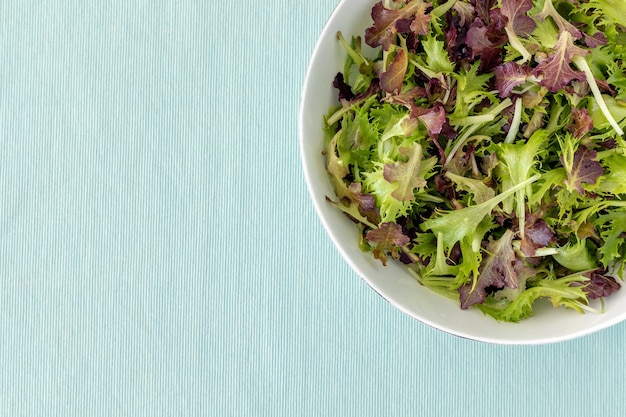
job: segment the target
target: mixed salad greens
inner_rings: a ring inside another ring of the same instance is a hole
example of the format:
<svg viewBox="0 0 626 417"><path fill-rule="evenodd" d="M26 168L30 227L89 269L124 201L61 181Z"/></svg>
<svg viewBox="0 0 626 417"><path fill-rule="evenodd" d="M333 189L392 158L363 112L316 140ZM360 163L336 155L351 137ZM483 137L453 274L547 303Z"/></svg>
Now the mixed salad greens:
<svg viewBox="0 0 626 417"><path fill-rule="evenodd" d="M386 265L390 258L404 263L422 285L458 300L461 309L478 308L498 320L515 322L532 315L536 299L547 299L553 306L583 311L601 311L602 302L590 304L590 300L606 298L620 288L626 251L626 143L623 136L626 125L626 14L621 0L388 0L375 4L371 10L372 24L362 36L336 36L347 52L345 66L332 82L338 93L339 105L329 110L324 121L326 166L336 194L327 200L348 215L360 230L360 246Z"/></svg>

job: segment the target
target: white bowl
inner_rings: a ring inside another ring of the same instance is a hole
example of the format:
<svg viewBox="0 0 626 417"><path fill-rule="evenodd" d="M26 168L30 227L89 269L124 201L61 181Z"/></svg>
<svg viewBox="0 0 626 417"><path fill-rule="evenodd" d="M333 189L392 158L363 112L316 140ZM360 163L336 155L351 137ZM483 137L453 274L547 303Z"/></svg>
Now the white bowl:
<svg viewBox="0 0 626 417"><path fill-rule="evenodd" d="M370 13L375 0L343 0L337 6L323 30L315 48L309 65L302 93L300 113L300 144L304 173L315 208L322 222L335 245L354 271L364 279L370 286L395 307L412 317L430 326L458 336L479 341L502 344L542 344L563 341L589 334L618 323L626 318L626 288L618 291L605 300L605 312L601 314L590 313L582 314L569 310L555 309L548 305L536 305L534 316L519 323L508 323L498 322L476 309L461 310L457 303L435 293L420 285L401 263L390 262L385 267L369 253L362 252L358 246L358 229L341 211L326 202L325 196L334 196L322 155L323 143L323 116L331 105L337 104L336 91L332 86L333 77L342 69L347 54L335 37L340 30L348 40L351 35L364 36L365 29L371 25Z"/></svg>

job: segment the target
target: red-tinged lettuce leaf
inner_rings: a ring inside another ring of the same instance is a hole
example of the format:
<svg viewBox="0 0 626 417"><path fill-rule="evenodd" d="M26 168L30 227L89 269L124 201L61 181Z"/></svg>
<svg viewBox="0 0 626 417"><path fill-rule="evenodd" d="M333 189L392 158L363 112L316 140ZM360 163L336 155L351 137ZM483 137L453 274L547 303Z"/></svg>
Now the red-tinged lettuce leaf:
<svg viewBox="0 0 626 417"><path fill-rule="evenodd" d="M344 81L344 77L343 73L339 72L335 77L332 84L334 88L338 89L338 100L349 100L353 99L355 95L352 91L351 87Z"/></svg>
<svg viewBox="0 0 626 417"><path fill-rule="evenodd" d="M508 25L516 35L527 35L534 31L536 24L534 20L526 14L533 7L532 0L502 0L501 14L508 18Z"/></svg>
<svg viewBox="0 0 626 417"><path fill-rule="evenodd" d="M548 246L554 239L554 234L550 228L544 220L531 215L526 217L526 221L524 237L521 241L520 250L528 257L534 257L537 249Z"/></svg>
<svg viewBox="0 0 626 417"><path fill-rule="evenodd" d="M463 53L463 51L459 51L461 44L465 39L461 40L461 36L459 36L459 32L456 27L454 23L449 23L448 28L445 32L445 42L446 50L452 61L459 61L466 57Z"/></svg>
<svg viewBox="0 0 626 417"><path fill-rule="evenodd" d="M412 19L398 19L396 23L396 32L399 33L404 34L408 34L412 33L411 28Z"/></svg>
<svg viewBox="0 0 626 417"><path fill-rule="evenodd" d="M417 53L419 42L419 35L412 30L412 25L413 21L410 19L401 19L397 21L396 26L397 33L405 35L406 49L410 52Z"/></svg>
<svg viewBox="0 0 626 417"><path fill-rule="evenodd" d="M506 21L504 29L508 37L510 46L518 52L521 56L521 62L526 62L532 58L532 54L529 52L521 41L520 36L525 36L531 33L536 27L536 22L525 13L532 8L532 4L531 0L502 0L502 5L501 9L497 9L491 12L494 13L499 12Z"/></svg>
<svg viewBox="0 0 626 417"><path fill-rule="evenodd" d="M385 266L387 263L387 254L391 255L393 259L398 259L400 254L399 249L404 246L408 245L410 241L409 237L404 234L401 226L392 222L384 222L376 229L371 230L366 233L366 240L374 244L373 253L374 257L380 260Z"/></svg>
<svg viewBox="0 0 626 417"><path fill-rule="evenodd" d="M349 189L352 194L352 200L358 203L361 210L368 212L376 210L375 200L374 196L368 193L364 194L362 192L362 183L350 183Z"/></svg>
<svg viewBox="0 0 626 417"><path fill-rule="evenodd" d="M620 284L612 277L606 274L608 271L593 271L582 275L589 277L589 281L583 284L584 286L583 290L587 295L589 299L596 299L609 296L621 288Z"/></svg>
<svg viewBox="0 0 626 417"><path fill-rule="evenodd" d="M573 70L571 66L572 58L576 55L582 56L586 55L588 51L579 47L574 44L574 39L568 31L563 31L560 34L557 42L548 58L538 64L534 71L535 76L542 77L541 84L554 93L558 92L563 89L573 80L584 80L585 76L581 72Z"/></svg>
<svg viewBox="0 0 626 417"><path fill-rule="evenodd" d="M459 19L458 26L462 27L469 24L473 21L476 16L476 9L471 3L461 2L457 1L453 6L453 9L456 13Z"/></svg>
<svg viewBox="0 0 626 417"><path fill-rule="evenodd" d="M451 200L455 200L457 197L456 190L453 182L448 177L443 174L437 174L434 178L434 185L436 190L442 195L447 196Z"/></svg>
<svg viewBox="0 0 626 417"><path fill-rule="evenodd" d="M343 75L335 77L333 85L338 91L338 97L343 107L349 107L360 104L369 98L380 93L381 89L379 85L379 78L374 78L366 90L356 95L352 95L352 98L346 98L351 94L346 91L350 88L344 81Z"/></svg>
<svg viewBox="0 0 626 417"><path fill-rule="evenodd" d="M617 141L614 139L608 139L598 144L600 146L604 148L605 149L614 149L617 145Z"/></svg>
<svg viewBox="0 0 626 417"><path fill-rule="evenodd" d="M579 240L584 240L590 238L597 238L598 234L593 224L588 221L586 221L581 224L579 224L575 232L576 236Z"/></svg>
<svg viewBox="0 0 626 417"><path fill-rule="evenodd" d="M490 10L490 17L491 21L488 27L488 35L490 39L494 42L500 45L504 44L508 40L507 35L505 29L508 23L508 18L502 14L502 9L498 8Z"/></svg>
<svg viewBox="0 0 626 417"><path fill-rule="evenodd" d="M504 26L500 23L505 19L499 19L486 27L480 19L476 19L472 24L468 30L465 40L466 45L471 49L472 53L471 55L472 59L480 59L481 63L480 68L481 72L486 72L499 65L502 61L502 44L507 40L506 35L503 30Z"/></svg>
<svg viewBox="0 0 626 417"><path fill-rule="evenodd" d="M426 30L423 34L428 33L428 26L431 16L425 12L427 8L431 6L431 3L424 2L423 0L411 0L401 8L392 10L385 8L382 1L376 3L372 9L371 16L373 20L373 26L366 29L365 36L365 40L368 45L374 48L381 46L383 50L388 50L390 46L394 41L395 37L398 32L397 24L400 20L401 29L405 24L404 20L409 19L413 21L410 27L422 30L425 26Z"/></svg>
<svg viewBox="0 0 626 417"><path fill-rule="evenodd" d="M471 4L474 8L477 17L482 20L486 23L489 23L490 19L490 13L491 9L496 5L497 0L471 0Z"/></svg>
<svg viewBox="0 0 626 417"><path fill-rule="evenodd" d="M464 285L458 289L461 309L467 309L475 304L482 304L488 295L487 290L501 289L505 287L513 288L517 288L519 279L515 268L516 258L512 245L512 240L514 235L511 230L507 230L501 238L495 241L491 240L487 246L486 251L489 255L483 259L480 268L480 274L475 284L471 282Z"/></svg>
<svg viewBox="0 0 626 417"><path fill-rule="evenodd" d="M501 97L505 98L510 96L513 89L517 86L524 84L526 81L527 77L531 75L532 69L528 66L519 64L515 62L510 62L496 67L495 72L496 87L498 90Z"/></svg>
<svg viewBox="0 0 626 417"><path fill-rule="evenodd" d="M408 60L407 53L401 48L397 53L392 63L391 63L386 71L380 74L380 87L389 94L397 94L401 92L408 65Z"/></svg>
<svg viewBox="0 0 626 417"><path fill-rule="evenodd" d="M332 200L330 197L326 196L325 199L329 204L335 207L346 215L352 222L357 223L361 223L366 225L371 224L372 227L376 227L368 221L362 214L359 209L357 204Z"/></svg>
<svg viewBox="0 0 626 417"><path fill-rule="evenodd" d="M429 32L429 23L431 19L430 15L425 13L426 8L431 6L431 3L422 3L422 7L418 9L412 22L410 28L412 32L418 35L427 35Z"/></svg>
<svg viewBox="0 0 626 417"><path fill-rule="evenodd" d="M393 95L389 95L383 98L384 101L389 103L394 104L400 105L405 107L409 110L410 114L412 120L416 121L418 117L413 115L415 111L419 112L418 107L415 103L416 99L426 97L427 94L425 89L421 87L413 87L408 90L398 94Z"/></svg>
<svg viewBox="0 0 626 417"><path fill-rule="evenodd" d="M354 220L359 221L368 222L372 224L378 224L380 221L380 211L376 205L375 197L368 193L362 193L362 185L359 183L352 183L347 188L343 183L339 184L334 180L335 191L340 200L339 202L334 201L327 197L327 201L341 209ZM366 220L361 220L359 216L363 216Z"/></svg>
<svg viewBox="0 0 626 417"><path fill-rule="evenodd" d="M371 96L379 94L381 90L380 83L378 78L374 78L371 82L367 89L363 92L356 95L351 101L350 99L350 104L356 104L366 100Z"/></svg>
<svg viewBox="0 0 626 417"><path fill-rule="evenodd" d="M421 168L423 152L422 146L415 142L411 147L398 149L401 155L408 157L407 162L398 161L396 162L385 164L383 170L383 175L385 180L391 183L397 182L397 188L392 192L392 196L399 201L405 201L414 199L414 192L416 188L420 188L426 186L426 180L421 172Z"/></svg>
<svg viewBox="0 0 626 417"><path fill-rule="evenodd" d="M416 108L415 99L426 97L427 94L425 88L417 86L410 89L394 95L390 95L384 98L384 101L388 102L392 104L396 104L404 106L412 112Z"/></svg>
<svg viewBox="0 0 626 417"><path fill-rule="evenodd" d="M429 102L434 102L438 100L442 100L446 93L447 89L443 87L441 82L435 78L431 78L427 83L425 87L426 94L426 98L427 98Z"/></svg>
<svg viewBox="0 0 626 417"><path fill-rule="evenodd" d="M447 117L440 133L441 136L443 136L448 139L453 139L457 137L458 136L458 132L452 127L448 118Z"/></svg>
<svg viewBox="0 0 626 417"><path fill-rule="evenodd" d="M583 183L591 184L595 184L599 177L604 173L604 169L600 163L595 160L597 152L588 148L583 145L580 145L574 155L572 169L567 171L567 178L565 182L569 190L577 190L581 195L585 192L582 186Z"/></svg>
<svg viewBox="0 0 626 417"><path fill-rule="evenodd" d="M432 108L428 109L416 106L411 110L410 116L419 120L426 126L428 133L431 138L435 137L441 133L446 121L446 114L444 106L437 102Z"/></svg>
<svg viewBox="0 0 626 417"><path fill-rule="evenodd" d="M453 7L454 12L446 14L446 23L443 29L445 37L445 46L449 56L453 62L461 63L463 60L472 60L472 51L466 42L467 33L471 25L475 19L475 9L471 4L463 2L456 2Z"/></svg>
<svg viewBox="0 0 626 417"><path fill-rule="evenodd" d="M603 46L607 44L607 39L604 33L598 31L598 32L594 33L594 35L589 35L585 33L583 34L584 36L584 41L586 46L590 48L595 48L601 46Z"/></svg>
<svg viewBox="0 0 626 417"><path fill-rule="evenodd" d="M396 21L395 30L399 33L410 35L427 35L429 31L429 24L431 20L431 15L424 13L433 3L423 2L422 3L416 2L416 11L410 14L408 8L405 13L406 18L401 18Z"/></svg>
<svg viewBox="0 0 626 417"><path fill-rule="evenodd" d="M466 43L472 50L474 58L479 57L486 52L490 51L498 46L487 37L488 27L477 24L470 27L467 33Z"/></svg>
<svg viewBox="0 0 626 417"><path fill-rule="evenodd" d="M572 120L569 126L569 130L575 138L581 138L589 131L593 128L593 120L590 116L586 108L581 109L573 108L572 111Z"/></svg>

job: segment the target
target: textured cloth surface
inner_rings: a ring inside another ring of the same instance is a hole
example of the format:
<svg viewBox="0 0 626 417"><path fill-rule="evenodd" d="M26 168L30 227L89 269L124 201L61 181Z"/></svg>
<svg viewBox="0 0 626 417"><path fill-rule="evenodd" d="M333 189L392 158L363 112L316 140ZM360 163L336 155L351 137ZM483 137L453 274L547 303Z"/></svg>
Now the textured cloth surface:
<svg viewBox="0 0 626 417"><path fill-rule="evenodd" d="M540 347L503 347L473 342L439 332L403 315L374 293L347 265L331 243L312 207L301 170L297 131L298 108L306 67L318 36L337 0L304 2L135 0L125 1L3 0L0 4L0 416L538 416L609 416L624 415L626 383L625 323L581 339Z"/></svg>

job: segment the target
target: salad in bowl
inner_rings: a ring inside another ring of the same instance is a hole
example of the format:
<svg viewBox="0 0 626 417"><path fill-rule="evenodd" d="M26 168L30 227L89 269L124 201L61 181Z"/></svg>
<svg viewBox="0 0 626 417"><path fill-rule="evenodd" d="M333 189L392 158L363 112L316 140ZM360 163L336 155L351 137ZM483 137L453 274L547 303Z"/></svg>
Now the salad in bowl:
<svg viewBox="0 0 626 417"><path fill-rule="evenodd" d="M621 288L626 250L626 107L626 25L617 0L408 0L371 2L344 0L334 13L321 38L309 68L301 112L301 139L305 172L316 207L334 241L356 271L380 293L406 313L449 332L476 339L517 343L557 340L591 332L622 320L626 310ZM347 3L357 3L363 14L348 17ZM325 54L331 58L335 67L317 71ZM514 336L516 330L535 329L530 335ZM311 94L312 83L322 90Z"/></svg>

